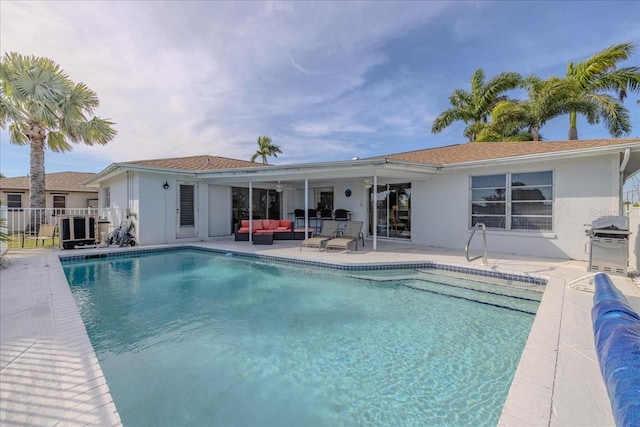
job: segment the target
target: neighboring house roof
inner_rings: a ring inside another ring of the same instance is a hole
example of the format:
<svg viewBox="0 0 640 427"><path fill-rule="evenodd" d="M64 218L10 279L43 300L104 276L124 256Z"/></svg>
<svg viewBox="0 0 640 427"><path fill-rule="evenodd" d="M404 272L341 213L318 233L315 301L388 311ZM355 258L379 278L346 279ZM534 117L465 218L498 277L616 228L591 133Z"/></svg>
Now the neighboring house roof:
<svg viewBox="0 0 640 427"><path fill-rule="evenodd" d="M120 164L128 164L152 167L193 171L211 170L254 167L264 167L264 164L241 160L215 156L203 155L198 156L147 160L124 162Z"/></svg>
<svg viewBox="0 0 640 427"><path fill-rule="evenodd" d="M84 184L94 177L96 173L74 172L61 172L46 174L45 181L46 191L53 192L57 191L72 192L90 192L95 193L96 189L88 187ZM4 191L15 190L29 190L29 176L22 177L0 178L0 190Z"/></svg>
<svg viewBox="0 0 640 427"><path fill-rule="evenodd" d="M445 165L469 162L476 162L486 160L491 160L556 153L578 151L616 146L626 144L640 144L640 138L623 139L582 140L572 141L516 142L479 142L460 144L375 157L410 162L425 163L435 165Z"/></svg>

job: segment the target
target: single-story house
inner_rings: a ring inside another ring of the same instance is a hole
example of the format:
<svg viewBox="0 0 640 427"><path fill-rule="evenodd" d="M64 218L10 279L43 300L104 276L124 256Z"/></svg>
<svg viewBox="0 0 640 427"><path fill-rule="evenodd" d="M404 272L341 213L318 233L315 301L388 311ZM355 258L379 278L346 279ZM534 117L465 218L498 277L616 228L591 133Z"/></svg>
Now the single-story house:
<svg viewBox="0 0 640 427"><path fill-rule="evenodd" d="M619 215L622 209L622 184L640 169L640 138L572 141L469 143L354 160L269 166L208 155L180 158L114 163L96 175L88 184L99 189L100 207L127 208L136 222L139 243L146 245L195 241L231 234L241 219L294 219L295 209L347 210L353 220L363 220L365 235L370 236L374 250L378 239L404 239L416 244L458 249L464 248L476 223L484 223L487 229L489 251L529 256L587 260L585 226L601 216ZM315 219L307 214L298 226L314 227Z"/></svg>
<svg viewBox="0 0 640 427"><path fill-rule="evenodd" d="M94 177L96 173L72 172L47 173L45 177L46 208L58 209L62 211L66 209L96 207L98 206L98 191L85 185L90 180ZM20 177L0 178L0 204L10 209L20 209L29 208L29 199L30 195L29 186L29 175Z"/></svg>
<svg viewBox="0 0 640 427"><path fill-rule="evenodd" d="M96 173L72 172L46 173L45 180L45 208L34 211L29 210L30 187L29 176L5 178L0 178L0 215L6 215L6 226L9 233L28 230L37 230L39 225L30 222L56 224L61 215L72 214L80 212L86 212L88 208L98 208L98 191L94 188L87 187L85 183L94 177Z"/></svg>

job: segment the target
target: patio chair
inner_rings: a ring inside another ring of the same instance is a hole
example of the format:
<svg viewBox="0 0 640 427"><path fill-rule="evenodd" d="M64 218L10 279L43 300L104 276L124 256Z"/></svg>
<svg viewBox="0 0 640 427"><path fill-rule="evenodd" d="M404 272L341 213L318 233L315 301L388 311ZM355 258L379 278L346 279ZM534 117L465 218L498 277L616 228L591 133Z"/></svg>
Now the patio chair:
<svg viewBox="0 0 640 427"><path fill-rule="evenodd" d="M332 249L344 249L346 254L350 245L355 244L355 250L357 250L358 240L362 238L364 246L364 240L362 231L363 221L348 221L340 237L337 237L324 242L325 250Z"/></svg>
<svg viewBox="0 0 640 427"><path fill-rule="evenodd" d="M51 239L53 244L55 244L54 237L55 239L55 234L57 226L54 224L40 224L37 235L35 236L29 236L28 239L36 240L36 246L38 246L38 241L42 241L44 247L45 240Z"/></svg>
<svg viewBox="0 0 640 427"><path fill-rule="evenodd" d="M301 242L300 251L301 251L303 247L310 247L319 248L319 250L323 249L324 243L325 242L335 237L336 237L339 223L337 221L329 220L325 220L323 223L322 228L319 235L314 237L308 238Z"/></svg>

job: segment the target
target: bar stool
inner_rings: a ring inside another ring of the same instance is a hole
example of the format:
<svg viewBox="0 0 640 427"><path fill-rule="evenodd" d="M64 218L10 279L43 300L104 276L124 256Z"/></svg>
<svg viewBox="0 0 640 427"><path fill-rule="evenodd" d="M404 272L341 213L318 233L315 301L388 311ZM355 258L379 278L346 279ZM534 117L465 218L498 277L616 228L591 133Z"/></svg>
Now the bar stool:
<svg viewBox="0 0 640 427"><path fill-rule="evenodd" d="M305 213L306 212L302 209L295 209L294 212L294 216L295 226L294 228L304 227ZM299 220L301 220L303 225L299 225Z"/></svg>

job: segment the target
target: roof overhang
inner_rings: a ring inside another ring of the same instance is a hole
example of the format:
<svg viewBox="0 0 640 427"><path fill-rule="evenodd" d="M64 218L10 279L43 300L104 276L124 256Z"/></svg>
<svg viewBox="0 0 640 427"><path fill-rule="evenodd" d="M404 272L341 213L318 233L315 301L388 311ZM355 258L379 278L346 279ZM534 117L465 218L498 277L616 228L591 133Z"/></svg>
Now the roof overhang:
<svg viewBox="0 0 640 427"><path fill-rule="evenodd" d="M124 163L115 163L96 175L87 185L96 188L100 183L114 178L127 171L135 171L147 173L177 175L211 183L228 184L236 183L285 181L290 182L298 181L302 182L306 179L319 180L370 178L376 176L381 178L424 179L425 175L440 173L441 169L440 165L435 165L386 159L365 159L360 160L256 167L213 170L190 171L153 167Z"/></svg>
<svg viewBox="0 0 640 427"><path fill-rule="evenodd" d="M590 157L617 153L622 156L629 149L629 155L622 172L625 180L640 170L640 142L633 142L596 147L573 149L508 157L486 159L444 164L433 164L405 161L379 157L359 160L284 165L196 171L154 167L128 163L114 163L98 174L85 185L92 187L99 187L100 183L112 179L125 172L130 171L167 175L173 175L220 185L253 182L302 182L306 179L310 180L331 182L337 179L367 179L378 177L380 183L400 182L400 180L422 180L431 175L481 167L495 166L513 163L521 164L566 158Z"/></svg>
<svg viewBox="0 0 640 427"><path fill-rule="evenodd" d="M572 158L587 157L609 154L622 153L629 148L633 159L640 155L640 143L635 142L613 145L598 147L593 147L532 154L517 156L453 163L442 165L443 170L449 170L469 168L473 168L511 163L524 163L558 159L570 157Z"/></svg>
<svg viewBox="0 0 640 427"><path fill-rule="evenodd" d="M175 175L197 177L197 173L191 171L171 169L172 168L162 168L131 164L132 163L113 163L103 170L90 180L85 183L86 186L91 187L99 187L100 183L114 178L128 171L136 171L148 173L155 173L165 175Z"/></svg>

